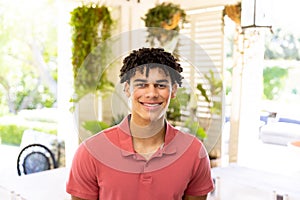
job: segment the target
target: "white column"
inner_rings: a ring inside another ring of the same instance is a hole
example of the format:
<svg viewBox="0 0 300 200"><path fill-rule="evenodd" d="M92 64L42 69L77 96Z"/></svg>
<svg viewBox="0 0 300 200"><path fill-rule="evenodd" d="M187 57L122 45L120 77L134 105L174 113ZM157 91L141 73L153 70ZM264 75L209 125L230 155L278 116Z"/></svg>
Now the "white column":
<svg viewBox="0 0 300 200"><path fill-rule="evenodd" d="M241 93L240 116L239 140L238 149L239 147L238 159L238 164L247 164L249 157L255 156L254 149L259 137L260 116L261 106L261 101L263 90L263 82L264 48L264 29L245 29L244 50L244 54L241 85Z"/></svg>
<svg viewBox="0 0 300 200"><path fill-rule="evenodd" d="M71 55L72 57L71 47L72 49L71 32L71 28L69 24L70 20L70 12L73 6L71 5L70 1L57 1L58 13L58 64L58 98L57 96L59 114L58 127L58 136L62 138L65 142L65 161L66 167L70 166L75 151L78 146L78 130L75 124L75 117L74 113L70 112L70 108L74 105L70 101L73 94L73 77Z"/></svg>
<svg viewBox="0 0 300 200"><path fill-rule="evenodd" d="M232 88L231 108L230 119L230 126L229 151L229 163L233 163L237 162L238 156L238 148L240 124L240 116L241 94L242 73L243 63L243 43L244 35L240 34L240 30L237 26L236 29L234 40L234 53L233 58L234 58L232 74L232 84L231 82Z"/></svg>
<svg viewBox="0 0 300 200"><path fill-rule="evenodd" d="M261 101L263 89L263 72L264 50L264 29L246 29L244 33L239 36L238 44L242 44L242 46L238 47L238 53L232 77L232 97L230 131L229 154L229 162L237 162L242 165L247 163L249 156L255 156L252 150L255 148L255 142L257 142L259 135Z"/></svg>

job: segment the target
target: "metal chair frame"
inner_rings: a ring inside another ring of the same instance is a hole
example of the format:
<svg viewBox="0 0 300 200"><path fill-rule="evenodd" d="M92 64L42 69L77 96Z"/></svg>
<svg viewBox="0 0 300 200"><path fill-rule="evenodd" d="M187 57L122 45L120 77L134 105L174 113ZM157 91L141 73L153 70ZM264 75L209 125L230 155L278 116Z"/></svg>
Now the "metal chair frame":
<svg viewBox="0 0 300 200"><path fill-rule="evenodd" d="M51 150L45 146L41 144L30 144L22 149L18 156L17 163L17 168L18 174L19 176L38 172L53 169L58 167L55 157ZM30 165L36 169L29 170L28 168ZM28 162L34 162L32 163L27 164L29 163ZM41 162L43 163L38 163ZM46 166L41 166L44 165Z"/></svg>

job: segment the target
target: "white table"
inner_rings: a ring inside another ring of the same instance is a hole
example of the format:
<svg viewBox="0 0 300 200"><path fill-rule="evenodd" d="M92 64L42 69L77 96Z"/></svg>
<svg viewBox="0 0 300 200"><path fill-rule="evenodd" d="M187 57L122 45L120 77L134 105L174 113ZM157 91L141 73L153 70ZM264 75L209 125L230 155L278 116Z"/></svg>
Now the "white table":
<svg viewBox="0 0 300 200"><path fill-rule="evenodd" d="M66 185L66 181L68 174L68 170L65 168L59 168L57 169L49 170L37 173L22 176L18 177L12 179L10 183L7 183L7 185L2 187L11 192L13 191L16 196L20 195L19 199L34 200L67 200L71 199L69 195L65 191Z"/></svg>
<svg viewBox="0 0 300 200"><path fill-rule="evenodd" d="M235 165L230 166L226 167L212 168L212 174L215 179L216 177L216 189L214 195L209 199L222 200L274 200L274 193L281 195L287 195L289 200L300 200L300 173L288 175L286 175L271 173L259 170L242 167Z"/></svg>
<svg viewBox="0 0 300 200"><path fill-rule="evenodd" d="M217 180L215 193L208 198L212 200L274 200L274 190L277 194L288 195L288 200L300 200L300 174L288 175L283 175L270 173L263 171L232 165L227 167L213 168L212 173L213 177ZM33 174L17 177L10 181L14 184L8 184L5 186L0 186L0 195L3 195L7 194L6 197L10 195L9 191L13 191L25 199L30 200L69 200L70 196L65 191L66 180L68 175L68 170L65 168L57 168L59 169L50 170ZM4 187L8 192L3 191Z"/></svg>

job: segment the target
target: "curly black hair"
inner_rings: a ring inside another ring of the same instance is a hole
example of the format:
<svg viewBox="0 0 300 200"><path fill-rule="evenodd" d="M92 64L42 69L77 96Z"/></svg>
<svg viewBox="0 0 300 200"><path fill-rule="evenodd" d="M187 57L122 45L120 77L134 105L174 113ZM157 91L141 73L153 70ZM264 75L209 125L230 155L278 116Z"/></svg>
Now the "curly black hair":
<svg viewBox="0 0 300 200"><path fill-rule="evenodd" d="M146 69L146 75L148 77L149 69L157 67L163 69L165 73L171 77L172 84L177 83L181 87L183 77L179 74L182 72L182 68L178 62L177 63L178 59L174 57L171 53L167 52L162 48L142 48L137 50L133 50L123 61L123 65L120 71L120 83L129 82L131 78L135 75L137 69L139 69L143 74L143 70Z"/></svg>

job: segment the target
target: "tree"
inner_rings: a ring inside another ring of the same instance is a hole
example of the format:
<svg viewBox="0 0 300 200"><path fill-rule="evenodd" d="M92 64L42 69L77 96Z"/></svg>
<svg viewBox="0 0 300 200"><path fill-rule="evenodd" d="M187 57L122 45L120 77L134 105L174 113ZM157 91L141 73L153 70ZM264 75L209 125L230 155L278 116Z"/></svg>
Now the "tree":
<svg viewBox="0 0 300 200"><path fill-rule="evenodd" d="M279 66L275 66L273 67L268 67L263 70L264 94L264 98L269 100L273 100L279 97L280 92L283 87L284 89L284 82L288 75L288 70L283 68L277 67Z"/></svg>
<svg viewBox="0 0 300 200"><path fill-rule="evenodd" d="M285 32L285 31L280 28L277 28L272 35L268 35L266 40L265 49L265 59L287 59L292 60L290 59L300 60L299 50L300 44L300 38L297 39L294 34Z"/></svg>
<svg viewBox="0 0 300 200"><path fill-rule="evenodd" d="M19 0L13 1L8 1L0 0L0 7L3 8L0 12L0 42L1 46L0 55L0 92L6 101L2 98L0 104L6 104L9 108L9 112L16 113L20 110L25 108L30 109L40 107L52 107L56 99L56 72L57 68L56 61L57 53L56 40L56 31L55 6L54 1L49 1L43 0L39 1L31 0L33 2Z"/></svg>

